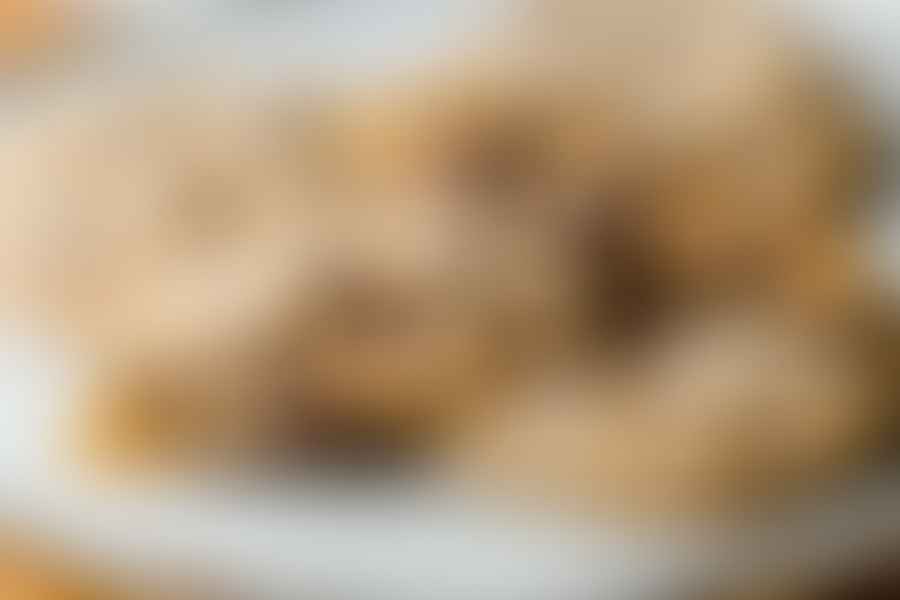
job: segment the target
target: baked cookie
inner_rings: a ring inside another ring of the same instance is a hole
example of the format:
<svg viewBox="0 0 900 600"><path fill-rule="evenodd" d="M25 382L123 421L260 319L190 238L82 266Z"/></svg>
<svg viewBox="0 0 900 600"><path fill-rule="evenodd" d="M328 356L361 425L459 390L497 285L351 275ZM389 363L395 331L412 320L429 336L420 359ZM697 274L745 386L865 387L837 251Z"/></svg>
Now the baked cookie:
<svg viewBox="0 0 900 600"><path fill-rule="evenodd" d="M486 189L487 198L474 201L469 187L455 187L456 155L445 154L444 122L417 100L386 114L388 106L371 97L353 108L328 110L328 122L292 131L240 99L197 95L152 100L53 132L29 158L31 169L15 173L9 256L22 257L9 266L16 288L25 291L20 302L85 357L95 373L85 444L105 456L143 464L245 460L267 450L300 447L302 456L323 448L325 456L349 449L357 459L377 454L372 446L414 440L463 409L484 385L555 351L568 332L574 293L559 235L549 235L536 215L497 215L500 190Z"/></svg>
<svg viewBox="0 0 900 600"><path fill-rule="evenodd" d="M884 414L877 407L875 389L863 365L840 349L832 349L818 340L794 335L776 320L741 318L706 318L671 332L628 369L595 363L554 376L549 384L524 386L526 391L480 421L475 433L466 430L452 445L456 471L497 493L524 493L554 505L572 506L593 512L647 516L707 517L759 508L771 501L814 489L870 456Z"/></svg>

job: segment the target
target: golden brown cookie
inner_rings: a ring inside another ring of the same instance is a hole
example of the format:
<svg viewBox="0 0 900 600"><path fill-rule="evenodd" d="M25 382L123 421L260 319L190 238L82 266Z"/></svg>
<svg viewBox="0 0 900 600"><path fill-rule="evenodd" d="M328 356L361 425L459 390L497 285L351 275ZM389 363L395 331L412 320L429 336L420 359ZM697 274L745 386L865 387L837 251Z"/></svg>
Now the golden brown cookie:
<svg viewBox="0 0 900 600"><path fill-rule="evenodd" d="M863 367L837 350L834 354L815 339L797 338L775 320L708 319L674 332L628 370L589 363L585 371L569 371L542 385L529 386L520 399L478 421L475 434L465 430L455 446L463 475L473 474L488 490L530 494L555 506L570 504L596 512L610 511L641 515L708 516L765 506L768 501L804 492L837 476L872 452L872 434L878 430L880 417Z"/></svg>

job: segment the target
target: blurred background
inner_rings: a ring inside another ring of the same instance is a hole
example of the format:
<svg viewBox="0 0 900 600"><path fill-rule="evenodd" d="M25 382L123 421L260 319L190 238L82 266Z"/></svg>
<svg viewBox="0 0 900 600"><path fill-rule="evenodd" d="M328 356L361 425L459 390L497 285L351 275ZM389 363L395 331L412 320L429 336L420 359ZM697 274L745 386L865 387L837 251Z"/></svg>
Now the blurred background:
<svg viewBox="0 0 900 600"><path fill-rule="evenodd" d="M191 471L161 485L131 481L111 486L77 476L61 457L60 423L70 423L88 352L63 353L44 329L28 327L14 310L5 315L0 368L0 596L11 600L173 598L511 599L788 597L833 598L895 597L900 531L900 491L893 461L867 466L819 499L792 501L772 516L723 523L712 517L700 526L663 520L625 521L605 513L535 510L502 488L475 499L444 483L388 476L317 481L256 467ZM30 171L8 156L33 156L20 137L78 106L116 115L136 99L190 94L198 85L212 92L191 109L217 117L207 143L215 154L233 142L229 112L236 99L241 110L272 115L281 100L306 106L358 85L377 86L397 75L458 57L485 40L515 32L525 1L204 0L173 2L143 0L0 0L0 132L4 202L29 207L50 183L77 186L48 167ZM894 147L900 120L900 3L887 0L772 2L768 3L849 80L864 112L887 148L872 195L882 202L867 219L866 243L876 247L878 280L900 290L900 215ZM281 230L295 216L266 204L261 240L286 239L273 248L264 242L236 277L232 255L209 295L250 297L261 271L277 277L296 233L313 221ZM204 316L186 312L183 321L155 321L136 311L134 335L147 336L164 355L193 352L195 347L156 333L203 327ZM264 143L240 129L234 139L252 158L237 157L240 170L265 153ZM292 177L293 169L263 167L254 191ZM402 97L387 97L387 119L395 126L407 120ZM81 130L76 128L62 160L79 168ZM185 146L208 133L187 114ZM399 239L402 221L389 212L381 233ZM138 133L119 152L138 154L151 133ZM0 233L11 238L30 229L9 218ZM40 191L37 196L16 195L24 173ZM178 138L163 136L163 158L177 156ZM123 165L125 191L140 188L138 176ZM101 305L100 320L115 321L113 304ZM115 149L99 162L116 173ZM430 242L413 241L413 255L425 254ZM223 381L229 368L201 366ZM196 348L223 346L213 334ZM336 179L353 180L357 173L347 166ZM833 570L843 574L836 583L821 576ZM229 315L225 300L211 312ZM893 348L886 360L889 370L898 356ZM72 290L63 286L52 293L68 297ZM530 465L531 453L512 451ZM253 418L236 412L242 426ZM380 223L377 211L364 224ZM553 479L538 485L555 490Z"/></svg>

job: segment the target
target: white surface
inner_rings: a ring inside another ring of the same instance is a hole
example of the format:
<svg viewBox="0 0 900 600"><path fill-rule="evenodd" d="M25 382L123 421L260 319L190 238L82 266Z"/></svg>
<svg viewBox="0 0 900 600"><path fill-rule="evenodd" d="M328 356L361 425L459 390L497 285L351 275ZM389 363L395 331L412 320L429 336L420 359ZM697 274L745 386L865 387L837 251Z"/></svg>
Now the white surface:
<svg viewBox="0 0 900 600"><path fill-rule="evenodd" d="M714 546L699 548L663 533L644 538L595 525L591 528L505 512L480 511L416 490L370 490L360 498L346 490L276 489L213 481L197 482L170 492L102 491L81 484L61 469L52 449L64 399L72 387L61 367L24 339L7 334L0 349L0 515L25 520L77 550L134 568L217 573L248 591L249 598L288 597L310 590L352 599L546 599L636 597L670 583L688 567L709 569L738 557L714 556ZM399 57L444 48L447 42L428 33L453 31L438 26L453 20L426 2L307 2L309 12L239 22L237 12L200 10L207 2L141 3L153 18L142 24L141 42L122 54L122 64L164 64L189 49L195 62L226 51L249 66L265 64L259 76L277 80L300 64L339 65L348 72L391 64ZM803 0L795 6L828 26L822 28L859 72L886 112L900 111L900 3L895 0ZM769 566L783 562L787 553L816 554L824 560L855 551L855 544L900 535L900 513L897 495L880 493L842 505L840 512L808 515L783 532L761 530L747 545L761 544ZM883 243L896 258L895 226L884 227ZM239 12L242 2L224 2ZM467 2L468 9L484 9L474 2Z"/></svg>

